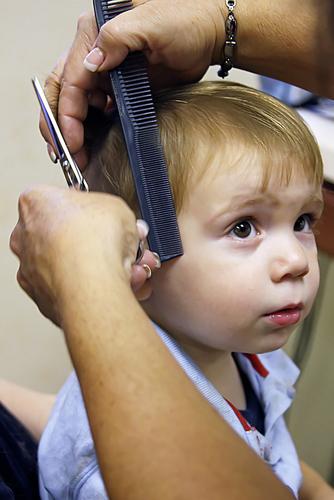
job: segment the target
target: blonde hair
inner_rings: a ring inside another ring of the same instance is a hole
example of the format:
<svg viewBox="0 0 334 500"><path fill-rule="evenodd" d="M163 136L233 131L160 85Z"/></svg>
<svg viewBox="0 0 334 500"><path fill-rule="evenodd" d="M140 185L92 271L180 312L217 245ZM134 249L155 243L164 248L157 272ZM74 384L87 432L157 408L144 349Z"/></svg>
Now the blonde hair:
<svg viewBox="0 0 334 500"><path fill-rule="evenodd" d="M323 172L321 155L315 139L303 121L296 112L272 97L257 90L238 84L225 82L202 82L163 91L155 95L155 104L160 128L161 140L164 150L177 213L181 210L191 176L192 181L196 175L204 175L206 167L217 153L221 154L220 165L224 168L235 168L243 157L260 158L263 166L262 191L267 188L270 178L275 175L281 184L288 184L293 173L305 176L310 182L321 185ZM138 213L137 200L120 125L112 124L104 142L91 160L103 175L103 185L98 188L121 196Z"/></svg>

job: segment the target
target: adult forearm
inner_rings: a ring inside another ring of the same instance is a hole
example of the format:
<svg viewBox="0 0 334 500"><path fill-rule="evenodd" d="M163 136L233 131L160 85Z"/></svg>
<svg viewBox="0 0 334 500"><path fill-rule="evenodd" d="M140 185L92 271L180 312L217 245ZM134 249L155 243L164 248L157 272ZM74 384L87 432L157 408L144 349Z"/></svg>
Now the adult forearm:
<svg viewBox="0 0 334 500"><path fill-rule="evenodd" d="M253 72L270 76L311 90L318 94L327 95L334 98L334 71L332 62L334 54L334 6L330 0L305 0L296 3L286 0L275 2L271 0L258 0L254 2L238 2L235 12L238 19L238 49L236 62L239 67Z"/></svg>
<svg viewBox="0 0 334 500"><path fill-rule="evenodd" d="M156 86L163 87L199 80L211 64L222 63L225 38L225 22L227 11L225 0L198 0L194 2L187 0L149 0L134 0L135 7L104 25L97 38L96 22L93 13L82 16L78 24L78 30L71 49L65 58L60 60L47 79L46 93L58 116L58 121L71 152L77 154L76 158L82 169L87 165L88 158L84 143L84 129L83 125L88 107L88 96L97 89L105 88L104 72L118 66L130 51L144 50L149 62L152 81ZM264 0L238 0L235 12L238 22L237 42L238 46L234 64L243 69L270 76L308 89L318 94L334 98L334 69L332 64L334 53L334 5L331 0L304 0L299 2ZM41 130L46 140L50 141L46 126L42 119ZM93 70L103 74L92 73Z"/></svg>
<svg viewBox="0 0 334 500"><path fill-rule="evenodd" d="M38 441L45 427L55 399L55 395L46 394L26 388L0 378L0 401L27 429L37 441Z"/></svg>
<svg viewBox="0 0 334 500"><path fill-rule="evenodd" d="M332 62L334 54L334 6L332 0L305 0L301 2L262 0L237 0L234 13L238 22L235 64L243 69L266 75L310 89L317 93L334 97L334 71ZM99 68L100 71L109 69L121 61L115 61L115 56L122 47L124 57L128 50L146 50L154 74L154 65L157 61L168 68L173 78L167 82L178 83L200 78L208 64L218 64L222 62L226 35L224 26L228 11L225 0L201 0L195 3L191 2L173 0L167 4L160 0L153 0L143 7L142 0L134 2L139 5L127 17L127 22L117 19L101 32L96 42L106 57ZM166 73L159 67L153 80L164 86ZM174 69L181 70L182 75L173 73ZM177 28L173 27L175 20L177 15ZM81 31L89 31L85 24Z"/></svg>
<svg viewBox="0 0 334 500"><path fill-rule="evenodd" d="M301 488L299 492L299 500L334 500L334 489L329 486L326 482L320 475L320 474L304 462L301 462L301 466L303 474L303 482Z"/></svg>
<svg viewBox="0 0 334 500"><path fill-rule="evenodd" d="M248 500L287 499L291 498L288 491L267 468L201 397L157 337L148 319L134 298L128 286L119 274L114 276L112 285L103 282L103 278L97 281L99 288L90 289L81 285L73 307L73 301L64 300L59 304L66 338L82 389L100 465L108 493L115 500L119 499L146 500L186 498L199 499L222 499L225 491L228 499L245 499L245 488ZM74 290L68 290L62 297L73 296Z"/></svg>

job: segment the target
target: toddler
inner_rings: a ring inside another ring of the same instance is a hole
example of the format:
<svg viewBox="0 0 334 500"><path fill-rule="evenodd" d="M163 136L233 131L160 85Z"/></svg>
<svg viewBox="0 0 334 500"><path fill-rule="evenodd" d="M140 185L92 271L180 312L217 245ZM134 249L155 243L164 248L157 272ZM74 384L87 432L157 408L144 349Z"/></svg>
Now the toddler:
<svg viewBox="0 0 334 500"><path fill-rule="evenodd" d="M298 370L281 349L295 328L309 313L316 295L319 282L319 272L313 226L322 213L322 160L314 138L296 113L270 96L253 89L229 82L203 82L159 93L156 99L156 106L184 250L183 256L163 264L161 269L151 276L142 306L155 325L157 333L202 394L245 441L262 457L278 476L297 496L302 477L298 458L283 417L293 398ZM39 447L41 498L107 498L100 474L77 378L72 374L60 393ZM86 175L91 189L120 195L138 215L137 201L118 117L113 116L111 125L102 128Z"/></svg>

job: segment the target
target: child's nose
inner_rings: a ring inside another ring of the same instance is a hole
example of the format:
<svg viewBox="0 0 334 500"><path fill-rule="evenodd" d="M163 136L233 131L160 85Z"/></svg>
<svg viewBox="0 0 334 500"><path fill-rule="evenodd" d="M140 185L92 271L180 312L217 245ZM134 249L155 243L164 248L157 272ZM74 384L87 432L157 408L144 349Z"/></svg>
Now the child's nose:
<svg viewBox="0 0 334 500"><path fill-rule="evenodd" d="M307 254L302 244L295 238L292 238L288 241L281 241L279 245L276 248L276 254L271 263L271 271L270 269L271 279L275 282L279 282L285 279L300 278L306 275L309 271L309 262Z"/></svg>

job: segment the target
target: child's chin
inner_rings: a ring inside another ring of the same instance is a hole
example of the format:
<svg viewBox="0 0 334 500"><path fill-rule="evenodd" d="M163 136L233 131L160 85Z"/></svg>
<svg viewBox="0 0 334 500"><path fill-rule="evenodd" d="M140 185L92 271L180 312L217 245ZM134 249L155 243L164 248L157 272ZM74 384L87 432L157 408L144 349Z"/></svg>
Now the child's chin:
<svg viewBox="0 0 334 500"><path fill-rule="evenodd" d="M240 352L252 354L260 354L274 351L280 349L285 346L289 339L293 331L290 327L278 330L264 333L259 337L252 342L252 345L248 345L247 348Z"/></svg>
<svg viewBox="0 0 334 500"><path fill-rule="evenodd" d="M271 352L280 349L284 347L288 341L292 333L291 330L286 329L285 331L281 331L267 335L267 336L259 346L259 350L257 350L258 355L259 354L267 352Z"/></svg>

